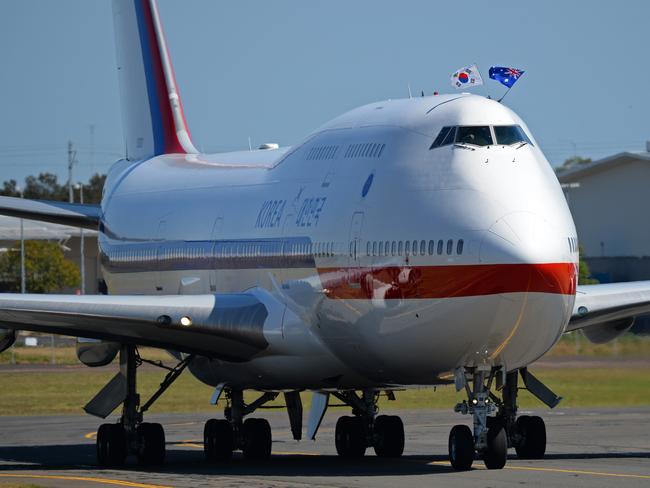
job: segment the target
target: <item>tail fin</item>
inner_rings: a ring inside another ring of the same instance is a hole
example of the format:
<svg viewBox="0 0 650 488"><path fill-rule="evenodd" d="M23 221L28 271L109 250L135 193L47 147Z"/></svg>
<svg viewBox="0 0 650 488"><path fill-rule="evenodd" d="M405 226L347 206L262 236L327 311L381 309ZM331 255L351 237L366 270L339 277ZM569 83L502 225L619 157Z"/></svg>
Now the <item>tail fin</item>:
<svg viewBox="0 0 650 488"><path fill-rule="evenodd" d="M156 0L113 0L113 10L119 81L127 159L136 160L167 153L197 153L189 134L170 59L163 33Z"/></svg>

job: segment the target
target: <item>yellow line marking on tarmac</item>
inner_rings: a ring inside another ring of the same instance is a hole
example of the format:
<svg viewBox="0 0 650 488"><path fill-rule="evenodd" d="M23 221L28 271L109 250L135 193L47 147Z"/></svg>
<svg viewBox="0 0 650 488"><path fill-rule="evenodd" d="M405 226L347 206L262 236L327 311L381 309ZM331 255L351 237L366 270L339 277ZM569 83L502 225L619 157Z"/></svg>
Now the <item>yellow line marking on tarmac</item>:
<svg viewBox="0 0 650 488"><path fill-rule="evenodd" d="M172 488L162 485L146 484L114 479L77 476L55 475L23 474L10 474L0 473L0 477L11 478L42 479L74 481L90 482L104 484L124 486L138 488Z"/></svg>
<svg viewBox="0 0 650 488"><path fill-rule="evenodd" d="M86 434L84 434L84 438L88 439L92 439L92 440L96 439L97 433L97 431L93 431L95 432L90 432Z"/></svg>
<svg viewBox="0 0 650 488"><path fill-rule="evenodd" d="M320 456L320 453L306 452L296 452L276 451L272 451L272 455L291 455L314 456ZM203 445L198 443L191 440L183 441L179 443L172 443L175 445L181 447L188 447L202 449L205 447Z"/></svg>
<svg viewBox="0 0 650 488"><path fill-rule="evenodd" d="M593 476L610 477L630 478L637 479L650 479L650 475L627 474L591 471L556 468L530 467L522 466L505 466L504 469L524 471L536 471L553 473L587 475ZM427 464L434 465L440 465L449 466L452 464L448 461L434 461ZM481 469L485 470L488 469L482 466L477 466L473 469Z"/></svg>

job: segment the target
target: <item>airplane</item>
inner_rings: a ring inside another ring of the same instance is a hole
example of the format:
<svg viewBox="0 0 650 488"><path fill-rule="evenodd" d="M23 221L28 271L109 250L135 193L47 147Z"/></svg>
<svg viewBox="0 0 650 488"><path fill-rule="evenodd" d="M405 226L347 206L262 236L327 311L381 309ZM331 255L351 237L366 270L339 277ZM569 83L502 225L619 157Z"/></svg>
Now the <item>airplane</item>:
<svg viewBox="0 0 650 488"><path fill-rule="evenodd" d="M650 282L580 286L577 281L579 239L561 187L533 135L520 117L500 102L465 93L381 101L360 107L333 119L290 148L267 144L255 150L214 154L200 154L190 136L155 0L112 0L126 155L110 168L100 206L0 197L0 214L96 229L107 295L0 294L0 351L12 346L17 329L78 336L77 355L82 364L93 367L111 363L119 353L120 371L83 409L104 419L122 405L119 422L101 424L96 440L99 465L120 466L132 454L144 465L165 461L165 434L161 424L144 422L144 413L186 368L201 381L215 388L211 404L224 403L224 417L208 419L204 429L204 453L208 462L225 463L239 450L247 460L269 459L273 439L268 421L250 415L283 394L294 439L302 439L303 415L301 392L312 392L306 437L313 440L332 398L350 407L352 414L338 418L335 431L336 452L344 458L359 458L371 447L379 457L401 457L405 447L404 426L399 416L378 414L378 398L412 386L453 385L468 396L454 410L472 417L473 428L460 424L450 429L449 458L454 469L467 471L478 458L490 469L504 468L509 447L522 459L542 459L546 449L546 428L541 416L517 415L519 381L547 406L554 407L561 399L531 373L527 367L548 352L564 333L580 329L593 342L606 342L629 330L636 316L650 312ZM137 386L137 368L148 360L138 354L138 345L167 349L178 362L149 401L141 404ZM244 391L260 395L247 403Z"/></svg>

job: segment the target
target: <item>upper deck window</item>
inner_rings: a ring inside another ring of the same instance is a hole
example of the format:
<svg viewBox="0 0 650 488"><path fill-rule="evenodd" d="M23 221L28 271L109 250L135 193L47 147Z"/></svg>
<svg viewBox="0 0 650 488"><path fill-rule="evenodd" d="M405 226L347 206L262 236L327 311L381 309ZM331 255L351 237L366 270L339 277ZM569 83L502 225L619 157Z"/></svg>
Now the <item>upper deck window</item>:
<svg viewBox="0 0 650 488"><path fill-rule="evenodd" d="M492 145L493 143L491 132L489 126L461 126L457 128L455 142L462 144L468 144L480 146L485 146Z"/></svg>
<svg viewBox="0 0 650 488"><path fill-rule="evenodd" d="M511 125L507 126L494 126L495 135L497 140L497 144L502 145L510 145L524 142L532 145L530 140L520 126L516 125Z"/></svg>

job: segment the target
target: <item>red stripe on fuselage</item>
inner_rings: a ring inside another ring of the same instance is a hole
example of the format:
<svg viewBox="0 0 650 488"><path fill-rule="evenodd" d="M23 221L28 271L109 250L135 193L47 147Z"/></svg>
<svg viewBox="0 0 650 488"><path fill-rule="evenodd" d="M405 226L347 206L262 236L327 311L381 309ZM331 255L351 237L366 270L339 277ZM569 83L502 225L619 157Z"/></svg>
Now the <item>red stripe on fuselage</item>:
<svg viewBox="0 0 650 488"><path fill-rule="evenodd" d="M472 265L385 267L371 268L318 268L321 281L327 297L335 299L367 299L376 298L393 299L448 298L475 296L522 292L532 292L571 295L576 293L577 280L576 265L572 263L549 263L547 264L494 264Z"/></svg>
<svg viewBox="0 0 650 488"><path fill-rule="evenodd" d="M149 42L151 59L156 87L156 97L158 101L162 126L164 143L164 154L181 153L186 153L178 140L173 119L170 102L159 49L154 27L153 18L149 1L143 0L143 9Z"/></svg>

